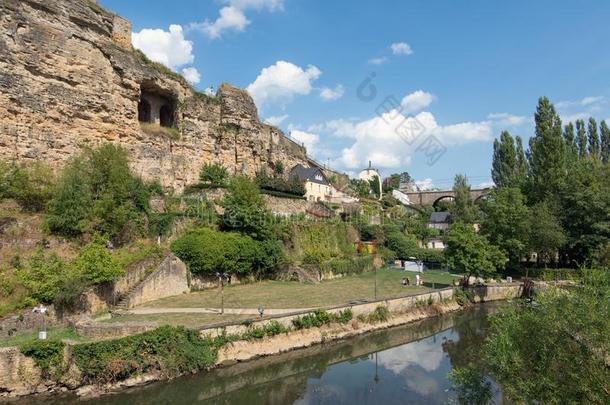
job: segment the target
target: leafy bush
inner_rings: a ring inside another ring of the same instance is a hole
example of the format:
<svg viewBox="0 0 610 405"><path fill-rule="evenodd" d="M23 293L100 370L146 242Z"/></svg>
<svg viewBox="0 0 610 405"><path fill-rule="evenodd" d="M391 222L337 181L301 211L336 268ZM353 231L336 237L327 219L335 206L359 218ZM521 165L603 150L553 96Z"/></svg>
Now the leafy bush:
<svg viewBox="0 0 610 405"><path fill-rule="evenodd" d="M456 288L455 287L453 296L455 301L461 306L463 306L473 301L474 297L472 291L463 289L461 288Z"/></svg>
<svg viewBox="0 0 610 405"><path fill-rule="evenodd" d="M53 170L38 162L34 162L27 165L9 167L5 165L1 172L2 178L0 181L0 192L3 198L14 198L21 208L26 211L35 212L44 211L52 196L55 179L53 174Z"/></svg>
<svg viewBox="0 0 610 405"><path fill-rule="evenodd" d="M143 182L130 172L126 150L108 143L95 150L88 150L71 162L64 171L50 203L47 224L52 233L68 237L73 237L97 231L107 235L116 243L124 243L144 234L148 209L149 191Z"/></svg>
<svg viewBox="0 0 610 405"><path fill-rule="evenodd" d="M61 375L63 364L63 353L65 345L62 341L52 340L36 340L22 344L19 348L22 354L33 359L36 366L40 368L43 376L47 378L52 377L58 379Z"/></svg>
<svg viewBox="0 0 610 405"><path fill-rule="evenodd" d="M347 309L340 311L338 315L333 315L333 320L340 323L345 324L352 320L353 316L353 312L351 308L347 308Z"/></svg>
<svg viewBox="0 0 610 405"><path fill-rule="evenodd" d="M264 328L260 326L251 326L242 336L243 339L248 340L257 339L261 339L265 336L266 332Z"/></svg>
<svg viewBox="0 0 610 405"><path fill-rule="evenodd" d="M340 259L338 258L332 259L319 265L322 272L331 272L334 274L360 274L364 272L373 270L373 256L366 256L360 257L356 256L345 259Z"/></svg>
<svg viewBox="0 0 610 405"><path fill-rule="evenodd" d="M391 250L395 252L398 258L404 260L409 258L414 257L419 253L419 249L416 237L412 235L407 235L401 232L397 231L385 232L386 242L386 246Z"/></svg>
<svg viewBox="0 0 610 405"><path fill-rule="evenodd" d="M17 270L18 277L23 285L28 291L31 297L40 302L52 302L61 290L64 282L67 277L66 265L63 260L55 254L46 257L42 248L38 248L32 257L27 267Z"/></svg>
<svg viewBox="0 0 610 405"><path fill-rule="evenodd" d="M268 336L274 336L283 333L287 333L288 329L277 321L273 320L275 321L271 321L264 326L265 334Z"/></svg>
<svg viewBox="0 0 610 405"><path fill-rule="evenodd" d="M182 260L187 263L191 272L195 274L214 274L219 271L231 274L249 275L253 272L261 274L267 272L277 263L272 255L282 254L277 245L272 242L258 242L249 237L230 232L221 232L207 228L200 228L184 235L171 244L171 250Z"/></svg>
<svg viewBox="0 0 610 405"><path fill-rule="evenodd" d="M109 282L123 274L123 270L117 261L108 250L102 240L98 238L81 249L77 257L72 261L71 266L74 272L78 274L82 274L91 284L100 284Z"/></svg>
<svg viewBox="0 0 610 405"><path fill-rule="evenodd" d="M368 321L372 323L384 322L388 320L390 317L390 313L387 307L382 305L378 305L375 309L368 317Z"/></svg>
<svg viewBox="0 0 610 405"><path fill-rule="evenodd" d="M313 327L319 327L323 325L331 322L331 316L327 311L319 310L312 313L301 316L294 319L292 321L293 326L298 330L305 329Z"/></svg>
<svg viewBox="0 0 610 405"><path fill-rule="evenodd" d="M206 162L202 167L200 171L199 178L201 182L208 184L212 186L224 186L226 182L228 175L227 169L221 165L215 163L211 164Z"/></svg>
<svg viewBox="0 0 610 405"><path fill-rule="evenodd" d="M137 374L155 370L166 376L173 376L194 370L200 370L211 366L216 362L218 343L210 339L200 337L197 331L179 327L164 326L142 334L119 339L73 345L72 351L75 362L84 375L84 383L107 383L123 380Z"/></svg>

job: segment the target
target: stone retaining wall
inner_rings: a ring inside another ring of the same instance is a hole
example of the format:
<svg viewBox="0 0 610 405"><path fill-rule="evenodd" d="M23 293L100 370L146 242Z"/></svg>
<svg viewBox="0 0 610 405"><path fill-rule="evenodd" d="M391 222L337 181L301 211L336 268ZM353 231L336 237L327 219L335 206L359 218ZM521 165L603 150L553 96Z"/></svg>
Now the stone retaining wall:
<svg viewBox="0 0 610 405"><path fill-rule="evenodd" d="M172 254L169 254L165 259L157 268L124 299L127 308L131 308L152 301L189 292L189 287L187 281L187 270L186 266L182 261Z"/></svg>

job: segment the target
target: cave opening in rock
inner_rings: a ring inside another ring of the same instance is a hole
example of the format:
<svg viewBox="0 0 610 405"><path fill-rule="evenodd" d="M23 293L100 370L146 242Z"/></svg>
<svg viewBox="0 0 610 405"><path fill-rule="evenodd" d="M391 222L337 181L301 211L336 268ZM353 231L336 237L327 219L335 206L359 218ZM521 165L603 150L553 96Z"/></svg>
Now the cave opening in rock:
<svg viewBox="0 0 610 405"><path fill-rule="evenodd" d="M143 123L155 124L163 127L176 128L176 99L172 93L158 87L152 83L143 83L141 88L140 97L138 105L138 120Z"/></svg>
<svg viewBox="0 0 610 405"><path fill-rule="evenodd" d="M140 122L149 123L152 121L151 108L151 104L149 101L142 97L139 102L138 105L138 119Z"/></svg>
<svg viewBox="0 0 610 405"><path fill-rule="evenodd" d="M170 105L166 104L164 104L160 109L159 115L160 121L160 125L164 127L174 127L174 113L173 109Z"/></svg>

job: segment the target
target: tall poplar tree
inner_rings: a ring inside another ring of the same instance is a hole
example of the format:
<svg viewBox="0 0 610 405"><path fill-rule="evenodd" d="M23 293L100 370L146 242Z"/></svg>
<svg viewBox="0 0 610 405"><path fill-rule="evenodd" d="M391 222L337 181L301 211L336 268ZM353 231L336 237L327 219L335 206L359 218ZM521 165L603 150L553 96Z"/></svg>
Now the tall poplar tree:
<svg viewBox="0 0 610 405"><path fill-rule="evenodd" d="M564 126L564 132L563 134L566 145L567 151L571 158L578 156L578 150L576 142L574 126L571 122Z"/></svg>
<svg viewBox="0 0 610 405"><path fill-rule="evenodd" d="M589 154L596 157L599 157L600 150L599 139L596 120L591 117L588 122L588 136Z"/></svg>
<svg viewBox="0 0 610 405"><path fill-rule="evenodd" d="M610 129L605 121L601 121L600 127L601 129L601 155L602 161L605 165L610 162Z"/></svg>
<svg viewBox="0 0 610 405"><path fill-rule="evenodd" d="M530 168L533 201L542 201L554 195L562 190L566 181L565 162L565 143L563 138L561 121L552 104L546 97L540 97L535 115L535 136L529 139L530 148L528 156Z"/></svg>
<svg viewBox="0 0 610 405"><path fill-rule="evenodd" d="M587 146L587 138L585 130L585 125L583 120L576 120L577 139L577 143L579 152L579 157L583 158L588 155Z"/></svg>
<svg viewBox="0 0 610 405"><path fill-rule="evenodd" d="M470 224L474 223L477 218L477 208L471 198L470 193L470 186L465 175L459 173L455 178L453 189L455 196L454 202L450 209L451 222L462 222Z"/></svg>
<svg viewBox="0 0 610 405"><path fill-rule="evenodd" d="M516 136L515 140L516 144L516 156L517 164L516 169L518 178L522 184L526 178L528 171L528 163L526 155L523 146L522 138L520 136Z"/></svg>
<svg viewBox="0 0 610 405"><path fill-rule="evenodd" d="M511 135L507 131L503 131L500 136L500 140L496 139L493 146L494 152L493 151L492 171L491 175L494 182L497 187L513 187L517 185L519 181L517 174L517 158L514 141Z"/></svg>

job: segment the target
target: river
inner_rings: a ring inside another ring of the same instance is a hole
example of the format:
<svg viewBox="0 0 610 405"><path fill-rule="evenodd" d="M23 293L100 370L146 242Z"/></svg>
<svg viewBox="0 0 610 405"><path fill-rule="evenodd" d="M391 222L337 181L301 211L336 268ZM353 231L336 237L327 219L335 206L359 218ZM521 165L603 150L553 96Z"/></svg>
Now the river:
<svg viewBox="0 0 610 405"><path fill-rule="evenodd" d="M458 313L450 314L387 330L372 333L336 343L320 345L306 349L235 365L130 390L78 403L94 405L127 404L131 405L150 404L396 404L432 404L455 403L456 394L447 375L451 369L477 359L488 325L487 315L498 310L500 304L488 303ZM41 401L32 399L23 403L64 405L75 401L74 396ZM493 384L494 403L502 403L501 390Z"/></svg>

